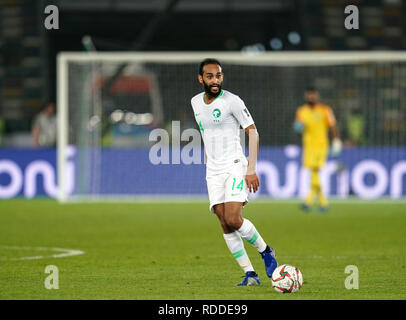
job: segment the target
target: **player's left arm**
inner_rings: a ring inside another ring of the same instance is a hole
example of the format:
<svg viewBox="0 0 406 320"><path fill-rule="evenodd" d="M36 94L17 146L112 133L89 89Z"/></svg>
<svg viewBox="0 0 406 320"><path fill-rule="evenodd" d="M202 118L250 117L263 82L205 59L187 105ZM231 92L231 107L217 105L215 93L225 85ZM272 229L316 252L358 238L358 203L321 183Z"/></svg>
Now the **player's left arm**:
<svg viewBox="0 0 406 320"><path fill-rule="evenodd" d="M331 108L327 108L327 121L330 131L332 141L331 152L333 156L337 156L341 153L342 147L342 142L339 136L339 134L337 126L337 122L333 112Z"/></svg>
<svg viewBox="0 0 406 320"><path fill-rule="evenodd" d="M245 131L249 138L249 150L248 165L245 180L247 186L250 192L256 192L259 187L259 181L258 177L256 173L256 166L257 158L259 147L259 135L255 126L254 121L243 100L238 97L236 97L232 108L232 112L234 116Z"/></svg>
<svg viewBox="0 0 406 320"><path fill-rule="evenodd" d="M335 124L331 126L330 127L330 131L332 140L337 139L335 138L339 138L338 130L337 129L337 125Z"/></svg>
<svg viewBox="0 0 406 320"><path fill-rule="evenodd" d="M260 186L259 179L256 173L256 166L259 149L259 135L257 130L255 124L252 124L245 128L245 131L249 138L249 148L248 164L246 176L245 178L247 186L250 192L256 192Z"/></svg>

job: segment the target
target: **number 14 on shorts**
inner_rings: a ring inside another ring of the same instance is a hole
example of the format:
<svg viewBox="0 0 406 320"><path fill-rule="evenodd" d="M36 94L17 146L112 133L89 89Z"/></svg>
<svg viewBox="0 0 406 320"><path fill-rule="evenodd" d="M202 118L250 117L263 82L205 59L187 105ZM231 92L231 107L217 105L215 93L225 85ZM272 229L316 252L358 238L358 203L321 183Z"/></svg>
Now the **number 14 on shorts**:
<svg viewBox="0 0 406 320"><path fill-rule="evenodd" d="M244 181L244 179L240 179L242 180L237 184L237 182L236 178L233 178L233 182L232 189L234 191L236 189L240 190L240 193L243 189ZM233 194L231 195L235 195L237 194Z"/></svg>

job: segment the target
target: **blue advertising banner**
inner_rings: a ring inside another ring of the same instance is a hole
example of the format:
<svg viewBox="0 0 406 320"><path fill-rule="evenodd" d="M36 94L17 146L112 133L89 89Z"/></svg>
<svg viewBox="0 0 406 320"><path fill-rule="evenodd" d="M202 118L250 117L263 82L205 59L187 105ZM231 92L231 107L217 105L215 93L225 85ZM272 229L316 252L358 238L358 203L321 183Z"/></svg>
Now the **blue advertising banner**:
<svg viewBox="0 0 406 320"><path fill-rule="evenodd" d="M22 197L31 198L37 196L57 197L58 188L56 182L56 149L0 149L0 198L5 198Z"/></svg>
<svg viewBox="0 0 406 320"><path fill-rule="evenodd" d="M181 156L179 161L173 161L174 154L168 153L169 161L151 161L151 149L105 149L94 152L77 150L71 147L66 168L67 190L70 195L114 195L121 196L162 195L207 195L205 176L205 166L200 162L186 161ZM351 195L364 199L374 199L382 197L400 198L406 196L406 148L353 148L344 150L339 158L330 158L320 172L321 181L325 195L345 198ZM29 198L40 196L55 198L58 194L56 163L56 149L0 149L0 198L24 197ZM280 199L303 198L307 193L309 186L309 172L301 166L301 149L293 145L282 147L261 147L259 155L257 170L261 182L260 191L251 197L263 196Z"/></svg>

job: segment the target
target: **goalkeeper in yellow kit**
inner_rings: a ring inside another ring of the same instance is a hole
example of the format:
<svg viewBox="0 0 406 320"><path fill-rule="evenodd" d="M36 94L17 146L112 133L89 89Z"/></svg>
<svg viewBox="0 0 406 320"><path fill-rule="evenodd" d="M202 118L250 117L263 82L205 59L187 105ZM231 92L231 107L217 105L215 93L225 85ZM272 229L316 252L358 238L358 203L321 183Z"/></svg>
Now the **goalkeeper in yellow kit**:
<svg viewBox="0 0 406 320"><path fill-rule="evenodd" d="M311 184L309 193L302 205L302 209L306 211L310 210L316 195L319 203L319 212L324 212L328 210L328 201L323 194L318 173L325 163L329 152L329 130L331 134L332 143L331 154L336 157L341 151L341 141L339 138L336 124L336 120L332 109L328 106L319 102L319 94L317 90L313 88L308 88L305 93L305 97L306 103L298 108L294 124L294 131L302 134L303 154L302 156L303 166L310 170L311 174Z"/></svg>

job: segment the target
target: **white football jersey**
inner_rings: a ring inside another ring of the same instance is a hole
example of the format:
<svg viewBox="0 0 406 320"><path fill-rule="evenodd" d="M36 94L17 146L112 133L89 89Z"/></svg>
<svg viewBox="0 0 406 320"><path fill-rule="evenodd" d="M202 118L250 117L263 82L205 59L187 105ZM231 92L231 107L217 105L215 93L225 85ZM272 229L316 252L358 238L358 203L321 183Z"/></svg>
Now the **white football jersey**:
<svg viewBox="0 0 406 320"><path fill-rule="evenodd" d="M191 103L196 121L200 129L207 157L207 175L217 174L227 172L236 162L241 161L246 165L248 162L242 149L240 139L240 125L244 129L253 124L254 122L249 112L242 99L228 91L222 90L217 98L209 104L204 103L204 92L198 94L191 99Z"/></svg>

